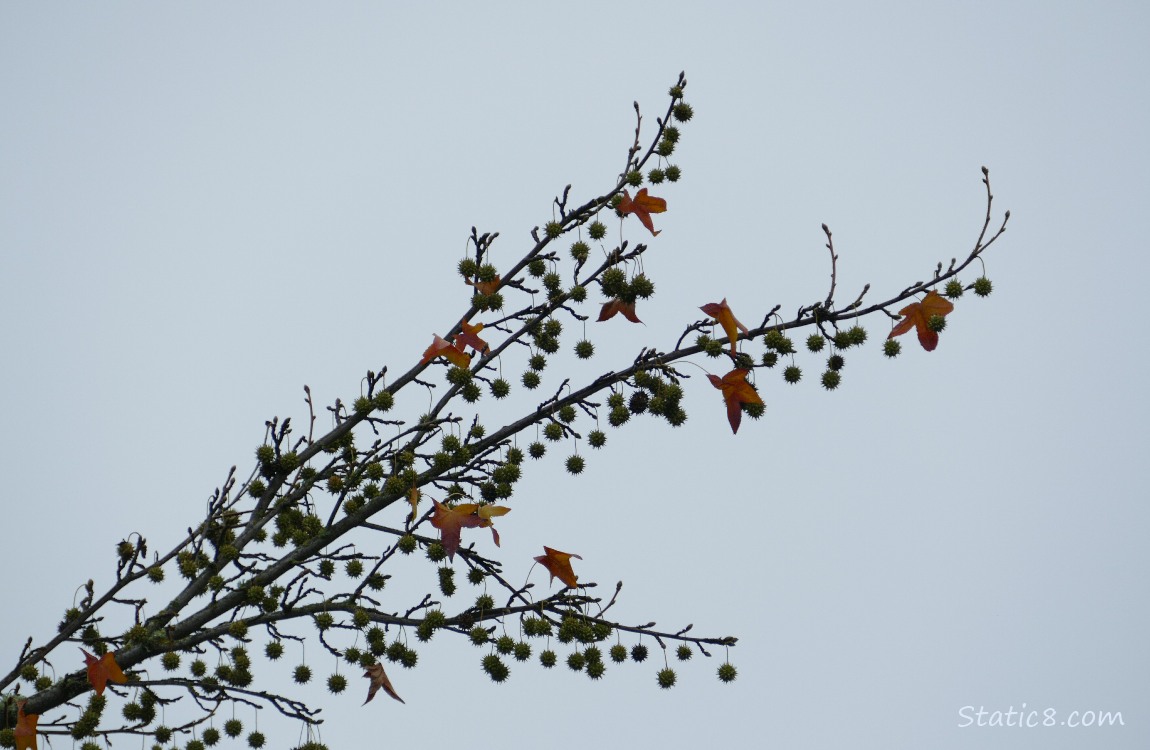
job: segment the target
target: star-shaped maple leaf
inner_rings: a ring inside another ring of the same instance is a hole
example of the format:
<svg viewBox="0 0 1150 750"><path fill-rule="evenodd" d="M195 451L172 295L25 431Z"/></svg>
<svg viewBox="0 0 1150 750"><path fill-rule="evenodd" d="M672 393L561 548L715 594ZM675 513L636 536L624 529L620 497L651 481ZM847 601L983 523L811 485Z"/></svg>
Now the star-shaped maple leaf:
<svg viewBox="0 0 1150 750"><path fill-rule="evenodd" d="M938 333L930 328L929 323L930 319L935 316L944 317L953 311L954 307L952 303L944 298L935 291L931 289L920 302L915 302L903 308L898 313L904 317L893 329L888 336L889 339L907 332L913 327L917 329L917 335L921 345L927 351L933 351L937 346L939 339Z"/></svg>
<svg viewBox="0 0 1150 750"><path fill-rule="evenodd" d="M635 323L643 323L636 315L634 302L626 302L620 299L616 298L604 303L598 318L598 322L609 320L617 314L621 314L628 320Z"/></svg>
<svg viewBox="0 0 1150 750"><path fill-rule="evenodd" d="M501 277L497 275L490 281L483 281L479 280L473 281L470 279L465 279L465 283L474 287L480 294L489 295L497 291L501 284Z"/></svg>
<svg viewBox="0 0 1150 750"><path fill-rule="evenodd" d="M577 586L578 577L574 573L570 562L571 558L583 559L578 554L566 553L544 546L545 555L537 556L533 559L545 567L551 575L551 581L558 577L566 586L573 588Z"/></svg>
<svg viewBox="0 0 1150 750"><path fill-rule="evenodd" d="M453 364L462 368L467 368L470 364L471 356L458 346L452 344L435 333L433 342L423 354L421 364L424 364L441 355Z"/></svg>
<svg viewBox="0 0 1150 750"><path fill-rule="evenodd" d="M40 714L24 714L25 700L21 700L17 705L17 718L14 730L15 746L17 750L37 750L37 725Z"/></svg>
<svg viewBox="0 0 1150 750"><path fill-rule="evenodd" d="M512 510L508 507L487 504L463 503L450 508L433 499L434 511L429 522L441 532L441 543L451 560L461 544L461 529L466 528L491 528L495 544L499 546L500 542L498 533L493 524L492 518L504 515Z"/></svg>
<svg viewBox="0 0 1150 750"><path fill-rule="evenodd" d="M735 318L731 309L724 298L721 303L709 303L699 308L705 313L713 317L721 325L730 341L732 356L736 351L738 332L748 333L748 329Z"/></svg>
<svg viewBox="0 0 1150 750"><path fill-rule="evenodd" d="M382 665L377 662L367 667L364 676L370 679L368 695L363 705L371 701L379 690L381 688L391 697L401 703L406 703L397 693L393 687Z"/></svg>
<svg viewBox="0 0 1150 750"><path fill-rule="evenodd" d="M754 387L745 379L751 370L743 368L736 368L720 378L712 374L708 374L708 378L714 387L720 389L727 407L728 419L733 431L736 435L741 422L742 412L742 405L746 403L764 404Z"/></svg>
<svg viewBox="0 0 1150 750"><path fill-rule="evenodd" d="M623 193L623 198L615 208L623 215L634 214L653 235L657 236L660 232L655 230L650 214L666 212L667 204L665 199L649 196L646 188L641 188L633 200L625 189Z"/></svg>
<svg viewBox="0 0 1150 750"><path fill-rule="evenodd" d="M470 346L476 352L482 353L488 349L488 344L479 337L478 333L484 328L484 324L471 324L465 320L461 322L461 331L455 335L454 340L456 347Z"/></svg>
<svg viewBox="0 0 1150 750"><path fill-rule="evenodd" d="M88 681L93 687L98 696L102 695L109 680L118 684L123 684L127 682L127 678L115 660L113 652L106 652L102 657L98 658L81 648L86 664Z"/></svg>

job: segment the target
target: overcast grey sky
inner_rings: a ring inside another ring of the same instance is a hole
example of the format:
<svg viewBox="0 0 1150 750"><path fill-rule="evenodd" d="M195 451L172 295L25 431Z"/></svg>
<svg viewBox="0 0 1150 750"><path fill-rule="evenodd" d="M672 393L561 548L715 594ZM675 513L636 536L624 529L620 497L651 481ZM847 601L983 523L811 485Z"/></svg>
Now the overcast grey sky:
<svg viewBox="0 0 1150 750"><path fill-rule="evenodd" d="M1147 264L1149 11L1144 3L998 2L954 3L429 3L61 4L0 2L0 465L5 479L0 670L31 635L46 638L84 580L111 581L115 542L138 530L159 550L202 516L205 500L235 463L246 473L270 416L304 418L303 383L324 403L355 398L366 369L404 370L462 311L468 293L453 273L471 227L501 232L494 261L507 267L529 247L528 230L551 219L551 198L570 182L576 203L609 189L626 156L637 99L651 124L680 69L695 113L675 157L684 179L661 191L670 204L644 265L659 287L637 325L596 329L601 370L627 363L643 344L669 348L700 305L726 297L745 323L825 296L828 272L821 222L834 230L843 299L867 282L884 299L971 248L984 216L980 166L990 167L998 211L1012 209L1010 230L984 258L994 295L960 300L937 350L927 355L909 337L895 362L880 355L886 322L870 322L872 344L849 357L841 389L823 393L812 356L799 386L759 373L768 415L731 435L715 390L698 376L687 385L688 424L676 432L644 419L618 432L576 480L555 460L532 465L501 528L506 566L524 575L542 543L583 554L584 579L626 583L617 617L740 637L730 656L741 677L728 686L713 677L721 658L683 664L673 691L655 687L656 664L616 666L596 685L581 674L516 665L507 685L490 685L473 647L436 641L422 648L419 668L391 674L405 704L326 696L322 739L333 747L408 746L431 739L479 747L700 746L903 748L1142 748L1150 746L1146 355L1139 342ZM964 707L1004 710L1121 711L1124 727L962 727ZM278 747L297 742L297 728L263 715L260 725ZM306 654L321 675L333 667L315 645Z"/></svg>

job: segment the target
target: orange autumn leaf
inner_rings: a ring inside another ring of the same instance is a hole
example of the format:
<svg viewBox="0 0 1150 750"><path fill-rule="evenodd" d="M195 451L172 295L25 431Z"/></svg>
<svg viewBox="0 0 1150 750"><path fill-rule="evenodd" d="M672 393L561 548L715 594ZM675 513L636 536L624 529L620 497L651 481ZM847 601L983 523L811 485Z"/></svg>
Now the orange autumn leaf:
<svg viewBox="0 0 1150 750"><path fill-rule="evenodd" d="M634 302L629 303L617 298L604 303L598 318L598 322L609 320L617 314L621 314L627 319L632 322L639 323L643 322L636 315Z"/></svg>
<svg viewBox="0 0 1150 750"><path fill-rule="evenodd" d="M489 295L497 291L501 283L501 277L497 275L490 281L484 281L465 279L466 284L474 287L480 294Z"/></svg>
<svg viewBox="0 0 1150 750"><path fill-rule="evenodd" d="M379 690L381 688L391 697L401 703L406 703L397 693L393 687L381 663L374 663L366 668L364 676L370 679L369 688L367 697L363 705L371 701Z"/></svg>
<svg viewBox="0 0 1150 750"><path fill-rule="evenodd" d="M435 333L433 342L423 354L421 364L424 364L441 355L453 364L466 369L470 364L471 356L456 345L451 344Z"/></svg>
<svg viewBox="0 0 1150 750"><path fill-rule="evenodd" d="M724 298L721 303L708 303L700 308L704 313L713 317L721 325L730 341L731 353L734 354L736 350L738 330L748 334L748 329L735 318L731 309Z"/></svg>
<svg viewBox="0 0 1150 750"><path fill-rule="evenodd" d="M476 352L482 353L488 349L488 344L479 337L478 333L484 328L484 324L470 324L465 320L461 322L461 331L454 337L454 341L457 348L461 348L465 346L469 346Z"/></svg>
<svg viewBox="0 0 1150 750"><path fill-rule="evenodd" d="M37 725L40 714L24 714L24 706L27 701L21 700L17 705L17 719L14 729L15 746L17 750L37 750Z"/></svg>
<svg viewBox="0 0 1150 750"><path fill-rule="evenodd" d="M107 682L111 681L118 684L123 684L127 682L127 678L117 663L112 652L107 652L99 659L85 650L80 649L84 655L87 669L88 680L98 696L103 694Z"/></svg>
<svg viewBox="0 0 1150 750"><path fill-rule="evenodd" d="M763 404L762 399L754 388L746 379L751 370L743 368L736 368L720 378L712 374L707 375L713 386L721 390L727 409L728 417L733 433L737 433L741 420L743 404Z"/></svg>
<svg viewBox="0 0 1150 750"><path fill-rule="evenodd" d="M917 335L921 345L927 351L933 351L937 346L939 339L938 333L930 329L929 320L934 316L944 317L953 311L954 307L952 303L944 298L932 289L920 302L915 302L903 308L898 313L904 317L892 330L888 336L889 339L907 332L913 327L917 329Z"/></svg>
<svg viewBox="0 0 1150 750"><path fill-rule="evenodd" d="M461 532L463 528L491 528L495 544L499 546L500 542L499 535L493 524L492 518L504 515L512 509L503 506L463 503L450 508L433 499L434 512L430 519L430 524L441 531L441 543L451 560L461 544Z"/></svg>
<svg viewBox="0 0 1150 750"><path fill-rule="evenodd" d="M411 511L409 519L410 521L414 521L416 517L417 509L421 494L419 489L413 486L408 493L408 501L411 506Z"/></svg>
<svg viewBox="0 0 1150 750"><path fill-rule="evenodd" d="M572 557L582 560L578 554L566 553L544 546L545 554L541 556L536 556L534 560L545 567L551 573L551 581L558 577L566 586L573 588L577 586L578 577L574 573L570 561Z"/></svg>
<svg viewBox="0 0 1150 750"><path fill-rule="evenodd" d="M655 197L647 195L647 188L642 188L637 194L633 200L625 189L622 199L616 208L623 215L632 214L636 215L644 226L656 237L660 232L654 229L650 213L661 213L666 211L667 205L665 199Z"/></svg>

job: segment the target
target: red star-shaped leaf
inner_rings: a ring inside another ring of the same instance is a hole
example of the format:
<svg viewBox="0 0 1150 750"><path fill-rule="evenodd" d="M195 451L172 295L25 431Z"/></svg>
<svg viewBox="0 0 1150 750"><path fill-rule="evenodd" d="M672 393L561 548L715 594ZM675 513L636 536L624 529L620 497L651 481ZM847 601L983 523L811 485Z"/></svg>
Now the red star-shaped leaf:
<svg viewBox="0 0 1150 750"><path fill-rule="evenodd" d="M86 664L88 680L98 696L103 694L107 682L111 681L118 684L123 684L127 682L127 678L115 660L113 652L107 652L99 659L82 648Z"/></svg>
<svg viewBox="0 0 1150 750"><path fill-rule="evenodd" d="M642 188L637 194L633 200L625 189L622 199L616 208L622 215L634 214L653 235L657 236L660 232L655 230L650 214L666 212L667 204L664 199L647 195L647 188Z"/></svg>
<svg viewBox="0 0 1150 750"><path fill-rule="evenodd" d="M401 703L406 703L397 693L393 687L381 663L376 663L367 667L364 676L370 679L368 695L363 705L371 701L379 690L381 688L391 697Z"/></svg>
<svg viewBox="0 0 1150 750"><path fill-rule="evenodd" d="M453 345L435 333L433 342L423 354L421 364L427 363L438 356L442 356L453 364L462 368L469 368L471 356L462 350L458 345Z"/></svg>
<svg viewBox="0 0 1150 750"><path fill-rule="evenodd" d="M736 368L720 378L712 374L707 375L713 386L721 390L727 407L728 419L733 431L736 435L741 422L742 410L742 405L746 403L763 404L762 399L754 388L746 379L750 370L743 368Z"/></svg>
<svg viewBox="0 0 1150 750"><path fill-rule="evenodd" d="M721 325L730 341L731 351L733 355L736 351L738 332L748 333L748 329L735 318L725 298L719 303L709 303L699 308L705 313L713 317Z"/></svg>
<svg viewBox="0 0 1150 750"><path fill-rule="evenodd" d="M621 314L628 320L635 323L639 323L643 322L636 315L634 302L629 303L617 298L604 303L598 318L599 322L609 320L617 314Z"/></svg>
<svg viewBox="0 0 1150 750"><path fill-rule="evenodd" d="M537 556L533 559L544 567L551 573L551 580L558 578L567 586L572 588L576 587L578 578L574 573L570 562L571 558L583 559L579 555L560 551L544 546L545 555Z"/></svg>
<svg viewBox="0 0 1150 750"><path fill-rule="evenodd" d="M14 728L15 746L17 750L37 750L37 725L40 714L24 714L24 706L27 701L21 700L17 705L17 720Z"/></svg>
<svg viewBox="0 0 1150 750"><path fill-rule="evenodd" d="M898 312L904 317L893 329L888 336L889 339L907 332L913 327L917 329L917 335L921 345L927 351L933 351L937 346L939 339L938 332L931 330L929 326L929 319L935 316L944 317L953 311L954 307L952 303L944 298L932 289L925 296L922 301L912 303Z"/></svg>
<svg viewBox="0 0 1150 750"><path fill-rule="evenodd" d="M488 349L488 344L479 337L478 333L484 328L484 324L471 324L465 320L461 322L461 331L454 338L454 342L457 348L461 348L465 346L469 346L476 352L482 353Z"/></svg>
<svg viewBox="0 0 1150 750"><path fill-rule="evenodd" d="M441 543L451 560L461 544L461 529L466 528L491 528L494 540L497 546L500 544L498 532L493 526L492 518L504 515L512 509L503 506L463 503L450 508L433 499L434 512L430 519L430 524L441 531Z"/></svg>

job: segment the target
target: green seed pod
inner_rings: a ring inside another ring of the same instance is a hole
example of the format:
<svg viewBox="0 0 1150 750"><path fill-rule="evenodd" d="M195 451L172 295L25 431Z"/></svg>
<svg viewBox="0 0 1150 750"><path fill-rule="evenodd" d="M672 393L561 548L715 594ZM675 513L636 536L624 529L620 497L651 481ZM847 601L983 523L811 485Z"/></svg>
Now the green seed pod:
<svg viewBox="0 0 1150 750"><path fill-rule="evenodd" d="M668 668L664 668L657 673L657 683L660 688L667 689L673 687L676 681L676 674L673 669Z"/></svg>
<svg viewBox="0 0 1150 750"><path fill-rule="evenodd" d="M521 641L516 643L514 649L514 657L517 661L524 662L531 657L532 649L530 644Z"/></svg>
<svg viewBox="0 0 1150 750"><path fill-rule="evenodd" d="M555 272L549 272L543 276L543 283L546 289L553 292L561 288L562 282L561 276Z"/></svg>
<svg viewBox="0 0 1150 750"><path fill-rule="evenodd" d="M475 260L471 258L464 258L459 263L457 268L459 274L465 278L472 278L478 273L479 267Z"/></svg>
<svg viewBox="0 0 1150 750"><path fill-rule="evenodd" d="M172 731L169 727L163 726L159 726L154 731L154 736L157 742L161 744L165 744L169 742L172 736Z"/></svg>
<svg viewBox="0 0 1150 750"><path fill-rule="evenodd" d="M765 413L766 404L752 403L743 403L742 408L743 412L754 419L760 419Z"/></svg>
<svg viewBox="0 0 1150 750"><path fill-rule="evenodd" d="M509 382L501 378L499 378L491 382L490 389L493 396L498 399L506 398L510 391L510 386Z"/></svg>
<svg viewBox="0 0 1150 750"><path fill-rule="evenodd" d="M608 423L616 428L624 424L629 420L630 412L624 405L616 408L612 408L608 416Z"/></svg>
<svg viewBox="0 0 1150 750"><path fill-rule="evenodd" d="M169 671L173 671L179 668L180 664L180 653L170 651L163 654L161 658L161 665L164 670Z"/></svg>
<svg viewBox="0 0 1150 750"><path fill-rule="evenodd" d="M543 667L548 668L554 667L557 661L557 654L552 650L548 649L540 653L540 662Z"/></svg>
<svg viewBox="0 0 1150 750"><path fill-rule="evenodd" d="M675 119L681 122L689 121L693 116L693 108L687 102L679 102L673 107L672 112Z"/></svg>
<svg viewBox="0 0 1150 750"><path fill-rule="evenodd" d="M717 672L719 680L725 683L729 683L735 680L737 676L737 671L735 667L729 663L725 663L718 668Z"/></svg>
<svg viewBox="0 0 1150 750"><path fill-rule="evenodd" d="M147 569L147 577L154 583L161 583L164 579L164 573L163 569L157 566L153 566Z"/></svg>
<svg viewBox="0 0 1150 750"><path fill-rule="evenodd" d="M532 370L541 371L546 368L547 361L545 356L541 354L534 354L529 359L529 366Z"/></svg>
<svg viewBox="0 0 1150 750"><path fill-rule="evenodd" d="M472 380L472 372L468 369L463 367L453 366L448 371L446 375L447 381L453 385L462 385Z"/></svg>
<svg viewBox="0 0 1150 750"><path fill-rule="evenodd" d="M541 350L549 354L553 354L559 350L560 346L558 338L546 335L544 335L539 337L536 343Z"/></svg>
<svg viewBox="0 0 1150 750"><path fill-rule="evenodd" d="M927 325L930 330L937 333L943 331L946 326L946 321L945 317L938 315L931 315L927 321Z"/></svg>
<svg viewBox="0 0 1150 750"><path fill-rule="evenodd" d="M600 679L604 674L606 670L605 664L600 660L596 661L588 661L586 668L586 672L589 677L594 680Z"/></svg>
<svg viewBox="0 0 1150 750"><path fill-rule="evenodd" d="M777 364L779 356L777 352L770 351L763 353L761 359L762 365L768 368L772 368Z"/></svg>
<svg viewBox="0 0 1150 750"><path fill-rule="evenodd" d="M485 427L480 424L475 424L469 429L468 433L471 439L478 440L482 438L485 434Z"/></svg>
<svg viewBox="0 0 1150 750"><path fill-rule="evenodd" d="M851 342L849 334L844 329L843 331L839 331L834 335L833 340L835 347L839 349L845 349L851 347Z"/></svg>
<svg viewBox="0 0 1150 750"><path fill-rule="evenodd" d="M677 182L681 176L681 169L677 166L673 165L667 167L665 170L665 175L668 181L673 182Z"/></svg>
<svg viewBox="0 0 1150 750"><path fill-rule="evenodd" d="M865 329L860 326L856 325L846 330L848 340L852 346L861 346L867 339L867 333Z"/></svg>
<svg viewBox="0 0 1150 750"><path fill-rule="evenodd" d="M260 463L266 465L271 464L275 458L275 450L273 446L265 444L257 448L256 455L257 458Z"/></svg>
<svg viewBox="0 0 1150 750"><path fill-rule="evenodd" d="M631 394L628 403L628 408L634 414L640 414L648 409L650 402L650 397L646 391L636 391Z"/></svg>
<svg viewBox="0 0 1150 750"><path fill-rule="evenodd" d="M681 661L687 661L692 657L693 653L692 649L687 644L682 644L677 647L676 654L677 658Z"/></svg>
<svg viewBox="0 0 1150 750"><path fill-rule="evenodd" d="M247 743L249 747L257 749L263 747L266 741L265 735L262 733L257 731L249 734L247 738ZM338 690L332 689L332 693L339 693L342 689ZM343 680L346 687L346 680L336 674L334 677L339 677ZM329 690L331 686L331 680L329 680Z"/></svg>
<svg viewBox="0 0 1150 750"><path fill-rule="evenodd" d="M841 384L841 376L838 371L828 370L823 373L821 380L823 387L828 390L834 390Z"/></svg>
<svg viewBox="0 0 1150 750"><path fill-rule="evenodd" d="M498 275L498 272L494 265L488 264L483 264L478 270L477 274L480 281L485 282L493 282Z"/></svg>
<svg viewBox="0 0 1150 750"><path fill-rule="evenodd" d="M625 183L632 187L637 187L641 185L643 181L643 174L637 170L631 170L625 175Z"/></svg>
<svg viewBox="0 0 1150 750"><path fill-rule="evenodd" d="M439 568L438 575L440 588L445 597L450 597L456 592L456 585L454 581L454 569L447 567ZM429 613L425 622L430 621L432 613ZM439 617L442 618L442 612Z"/></svg>
<svg viewBox="0 0 1150 750"><path fill-rule="evenodd" d="M530 261L527 268L530 275L536 278L543 276L546 271L546 264L544 260L540 258L535 258Z"/></svg>
<svg viewBox="0 0 1150 750"><path fill-rule="evenodd" d="M630 292L636 297L640 299L647 299L654 295L655 287L654 283L644 274L640 273L633 278L630 283Z"/></svg>
<svg viewBox="0 0 1150 750"><path fill-rule="evenodd" d="M673 153L676 144L670 140L664 139L657 144L655 151L659 156L668 157Z"/></svg>
<svg viewBox="0 0 1150 750"><path fill-rule="evenodd" d="M653 184L661 184L665 179L665 172L659 168L654 168L649 172L648 177L649 181Z"/></svg>
<svg viewBox="0 0 1150 750"><path fill-rule="evenodd" d="M986 297L990 295L993 289L992 283L986 276L982 276L973 281L973 290L976 295L980 297Z"/></svg>
<svg viewBox="0 0 1150 750"><path fill-rule="evenodd" d="M570 254L573 260L581 264L586 262L589 256L590 250L589 245L581 240L580 240L573 243L570 249Z"/></svg>
<svg viewBox="0 0 1150 750"><path fill-rule="evenodd" d="M676 85L669 88L669 94L673 99L677 99L683 97L683 87Z"/></svg>
<svg viewBox="0 0 1150 750"><path fill-rule="evenodd" d="M334 618L329 612L322 612L314 615L314 620L316 627L320 630L326 630L332 627L334 623ZM326 560L322 562L331 562Z"/></svg>
<svg viewBox="0 0 1150 750"><path fill-rule="evenodd" d="M577 651L570 654L567 659L567 666L573 671L581 671L588 662L582 653Z"/></svg>
<svg viewBox="0 0 1150 750"><path fill-rule="evenodd" d="M561 424L554 422L548 422L544 427L543 434L546 439L552 441L558 441L563 437L564 431Z"/></svg>
<svg viewBox="0 0 1150 750"><path fill-rule="evenodd" d="M558 417L563 423L568 424L572 422L576 419L577 415L576 409L572 405L568 404L561 407L558 412Z"/></svg>
<svg viewBox="0 0 1150 750"><path fill-rule="evenodd" d="M605 270L602 275L600 281L603 292L606 297L615 298L623 296L627 290L626 272L622 269L618 267L612 267Z"/></svg>
<svg viewBox="0 0 1150 750"><path fill-rule="evenodd" d="M524 372L521 379L522 384L528 389L535 389L541 384L541 376L534 370L529 370Z"/></svg>
<svg viewBox="0 0 1150 750"><path fill-rule="evenodd" d="M284 652L284 646L279 640L268 642L265 646L265 656L270 660L274 661L280 659Z"/></svg>
<svg viewBox="0 0 1150 750"><path fill-rule="evenodd" d="M509 669L499 657L493 654L489 654L483 658L481 663L484 670L494 682L503 682L509 677Z"/></svg>
<svg viewBox="0 0 1150 750"><path fill-rule="evenodd" d="M711 339L707 341L703 351L708 357L716 358L722 356L725 351L725 345L721 342L715 339Z"/></svg>
<svg viewBox="0 0 1150 750"><path fill-rule="evenodd" d="M373 408L372 400L361 396L354 401L354 411L358 414L366 414L371 412Z"/></svg>
<svg viewBox="0 0 1150 750"><path fill-rule="evenodd" d="M327 681L327 688L331 693L336 694L343 692L347 686L347 680L343 675L337 674L332 674Z"/></svg>
<svg viewBox="0 0 1150 750"><path fill-rule="evenodd" d="M333 561L325 559L320 561L318 568L319 574L322 577L329 580L335 571L335 565Z"/></svg>
<svg viewBox="0 0 1150 750"><path fill-rule="evenodd" d="M519 447L512 447L507 450L506 459L507 463L513 465L517 466L521 464L524 458L524 453Z"/></svg>
<svg viewBox="0 0 1150 750"><path fill-rule="evenodd" d="M461 388L460 392L465 401L469 403L475 403L481 396L481 390L479 385L474 382L468 382Z"/></svg>
<svg viewBox="0 0 1150 750"><path fill-rule="evenodd" d="M596 220L589 225L588 230L589 236L594 240L600 240L604 238L606 234L606 226L600 221Z"/></svg>
<svg viewBox="0 0 1150 750"><path fill-rule="evenodd" d="M594 448L602 448L606 441L606 434L599 430L593 430L588 435L588 443Z"/></svg>
<svg viewBox="0 0 1150 750"><path fill-rule="evenodd" d="M205 744L201 740L193 739L188 742L185 746L185 750L205 750ZM90 743L94 746L90 750L102 750L99 746L94 743ZM82 746L81 750L88 750Z"/></svg>
<svg viewBox="0 0 1150 750"><path fill-rule="evenodd" d="M826 341L824 337L818 334L813 334L808 337L806 344L809 351L817 353L823 349Z"/></svg>
<svg viewBox="0 0 1150 750"><path fill-rule="evenodd" d="M645 661L648 655L648 648L642 644L637 644L631 648L631 657L637 664Z"/></svg>
<svg viewBox="0 0 1150 750"><path fill-rule="evenodd" d="M614 663L621 663L627 660L627 648L621 644L616 644L610 648L609 655Z"/></svg>
<svg viewBox="0 0 1150 750"><path fill-rule="evenodd" d="M388 391L383 391L373 396L373 402L378 410L383 411L387 411L391 409L394 403L394 397L392 393Z"/></svg>
<svg viewBox="0 0 1150 750"><path fill-rule="evenodd" d="M501 654L509 654L514 650L515 640L511 637L507 635L503 635L496 639L495 646L496 650Z"/></svg>
<svg viewBox="0 0 1150 750"><path fill-rule="evenodd" d="M956 279L950 279L947 283L944 289L945 296L950 299L958 299L964 294L964 288L961 282Z"/></svg>
<svg viewBox="0 0 1150 750"><path fill-rule="evenodd" d="M203 731L201 737L204 744L210 747L215 745L219 742L220 736L220 732L212 726Z"/></svg>
<svg viewBox="0 0 1150 750"><path fill-rule="evenodd" d="M579 359L589 359L594 353L594 346L591 341L584 339L577 342L574 348L576 355Z"/></svg>
<svg viewBox="0 0 1150 750"><path fill-rule="evenodd" d="M482 626L476 625L469 632L469 638L473 645L480 646L488 642L488 630Z"/></svg>
<svg viewBox="0 0 1150 750"><path fill-rule="evenodd" d="M836 354L829 357L827 361L827 366L829 370L838 372L837 371L841 370L845 363L844 357Z"/></svg>
<svg viewBox="0 0 1150 750"><path fill-rule="evenodd" d="M568 472L574 475L580 474L584 469L585 464L583 458L578 455L571 455L566 462L566 468Z"/></svg>
<svg viewBox="0 0 1150 750"><path fill-rule="evenodd" d="M546 447L542 442L535 441L529 445L528 452L533 459L540 459L546 454Z"/></svg>
<svg viewBox="0 0 1150 750"><path fill-rule="evenodd" d="M432 562L440 562L446 558L446 552L443 546L440 542L433 542L427 545L426 558Z"/></svg>
<svg viewBox="0 0 1150 750"><path fill-rule="evenodd" d="M240 735L243 730L243 724L241 720L237 719L228 719L224 725L224 733L228 736L234 738Z"/></svg>
<svg viewBox="0 0 1150 750"><path fill-rule="evenodd" d="M563 230L562 225L558 222L553 221L547 223L544 228L546 236L551 239L556 238L561 235Z"/></svg>
<svg viewBox="0 0 1150 750"><path fill-rule="evenodd" d="M783 371L783 377L786 382L792 384L798 383L801 380L802 374L801 368L794 365L786 367Z"/></svg>
<svg viewBox="0 0 1150 750"><path fill-rule="evenodd" d="M397 545L400 552L406 555L413 553L417 547L417 540L412 534L406 534L398 540Z"/></svg>

